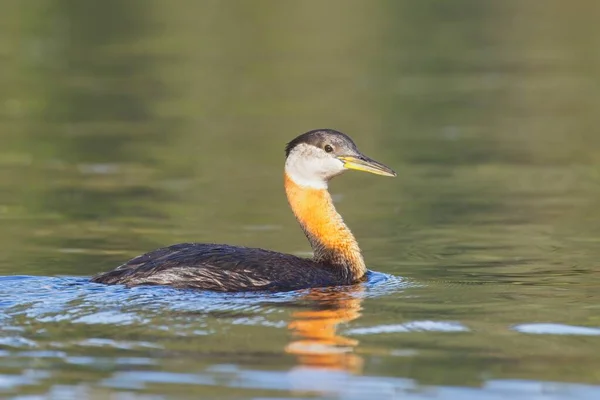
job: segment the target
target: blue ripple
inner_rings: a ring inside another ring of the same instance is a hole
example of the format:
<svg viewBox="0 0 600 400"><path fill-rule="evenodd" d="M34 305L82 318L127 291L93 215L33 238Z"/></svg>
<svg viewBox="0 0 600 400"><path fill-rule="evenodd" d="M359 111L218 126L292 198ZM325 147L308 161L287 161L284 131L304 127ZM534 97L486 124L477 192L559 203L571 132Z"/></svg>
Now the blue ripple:
<svg viewBox="0 0 600 400"><path fill-rule="evenodd" d="M125 325L148 322L148 317L164 310L187 312L235 311L256 312L270 304L287 303L301 299L309 291L305 290L287 292L267 293L263 292L225 293L175 289L161 286L143 286L128 288L118 285L106 285L91 283L87 277L68 276L64 277L52 277L15 275L0 277L0 323L5 331L14 328L7 323L7 319L17 316L22 316L35 319L40 322L56 322L67 321L72 323ZM405 288L408 284L398 277L369 270L361 297L377 297L392 293ZM348 287L323 289L330 291L348 291Z"/></svg>

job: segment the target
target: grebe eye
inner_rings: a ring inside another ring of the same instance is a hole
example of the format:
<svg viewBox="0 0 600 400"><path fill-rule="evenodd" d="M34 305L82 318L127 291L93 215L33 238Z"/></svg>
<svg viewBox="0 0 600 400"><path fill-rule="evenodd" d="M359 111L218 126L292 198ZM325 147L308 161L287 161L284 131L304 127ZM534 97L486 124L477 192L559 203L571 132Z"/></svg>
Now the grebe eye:
<svg viewBox="0 0 600 400"><path fill-rule="evenodd" d="M333 147L330 145L326 145L324 148L324 150L328 153L334 152L333 151Z"/></svg>

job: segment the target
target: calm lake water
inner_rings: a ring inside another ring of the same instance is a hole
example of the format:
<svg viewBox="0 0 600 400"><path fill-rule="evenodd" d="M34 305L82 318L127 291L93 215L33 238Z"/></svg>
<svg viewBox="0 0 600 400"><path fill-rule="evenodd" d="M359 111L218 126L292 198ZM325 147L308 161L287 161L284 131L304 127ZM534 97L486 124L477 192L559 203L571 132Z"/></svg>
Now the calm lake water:
<svg viewBox="0 0 600 400"><path fill-rule="evenodd" d="M117 0L94 2L60 0L5 1L0 12L0 368L0 397L25 399L302 398L353 399L600 399L600 65L600 7L595 2L533 1L259 1L252 2ZM349 133L365 153L393 167L400 175L394 179L349 172L330 186L340 212L358 237L371 273L369 283L357 287L274 294L218 294L153 287L126 288L91 284L88 276L111 268L140 253L182 241L230 243L308 255L310 248L287 206L282 187L283 147L297 134L325 126Z"/></svg>

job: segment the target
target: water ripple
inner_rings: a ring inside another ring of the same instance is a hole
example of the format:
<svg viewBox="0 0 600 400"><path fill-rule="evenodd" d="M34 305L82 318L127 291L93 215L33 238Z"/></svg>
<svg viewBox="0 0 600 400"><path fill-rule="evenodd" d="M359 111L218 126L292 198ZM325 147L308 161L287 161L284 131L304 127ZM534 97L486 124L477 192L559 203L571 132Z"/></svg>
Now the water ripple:
<svg viewBox="0 0 600 400"><path fill-rule="evenodd" d="M47 323L69 322L76 324L92 324L122 326L144 324L151 324L151 319L167 310L176 317L195 314L197 323L199 315L208 315L212 313L228 313L234 317L233 324L281 327L286 324L280 320L272 319L272 315L284 312L277 305L289 304L302 298L307 294L307 290L276 293L219 293L190 290L182 290L158 286L144 286L129 288L91 283L87 277L47 277L25 276L1 276L0 281L0 306L3 329L6 333L12 327L7 322L7 318L24 317L34 319L38 322ZM402 289L408 285L402 279L390 275L369 271L368 278L360 297L382 296ZM2 337L2 343L13 347L34 346L32 342L14 335ZM328 288L324 291L347 291L347 288Z"/></svg>
<svg viewBox="0 0 600 400"><path fill-rule="evenodd" d="M370 327L356 328L345 331L347 334L360 335L372 334L389 333L418 332L422 332L426 331L433 332L466 332L470 330L463 325L457 322L431 321L413 321L400 324L382 325Z"/></svg>
<svg viewBox="0 0 600 400"><path fill-rule="evenodd" d="M146 385L159 383L168 384L212 386L222 386L245 389L265 389L283 391L300 391L308 393L325 393L334 394L341 399L364 399L368 398L381 399L454 399L475 400L484 397L489 400L499 400L509 398L516 400L553 400L557 399L590 400L595 399L597 387L592 385L572 384L518 380L489 380L480 388L472 388L445 386L424 386L411 379L405 378L367 376L358 376L340 371L330 371L318 368L297 368L287 372L281 372L246 370L233 367L222 370L215 366L202 373L176 373L156 371L128 371L118 372L102 382L104 386L120 389L144 389Z"/></svg>
<svg viewBox="0 0 600 400"><path fill-rule="evenodd" d="M594 336L600 336L600 328L594 327L575 326L555 323L531 323L527 324L522 324L513 326L512 329L521 333L534 334L561 335L571 335Z"/></svg>

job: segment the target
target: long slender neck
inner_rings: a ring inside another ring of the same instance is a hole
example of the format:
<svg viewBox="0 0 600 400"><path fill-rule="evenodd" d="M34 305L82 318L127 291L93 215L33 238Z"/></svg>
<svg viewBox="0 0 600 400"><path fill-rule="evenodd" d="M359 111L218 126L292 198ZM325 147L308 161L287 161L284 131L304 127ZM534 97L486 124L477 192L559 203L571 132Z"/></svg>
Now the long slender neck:
<svg viewBox="0 0 600 400"><path fill-rule="evenodd" d="M315 188L298 184L286 173L285 178L285 188L288 201L296 218L300 224L312 247L315 261L324 264L329 264L340 269L353 282L363 277L366 272L366 267L357 242L350 230L344 223L342 218L337 212L326 188Z"/></svg>

